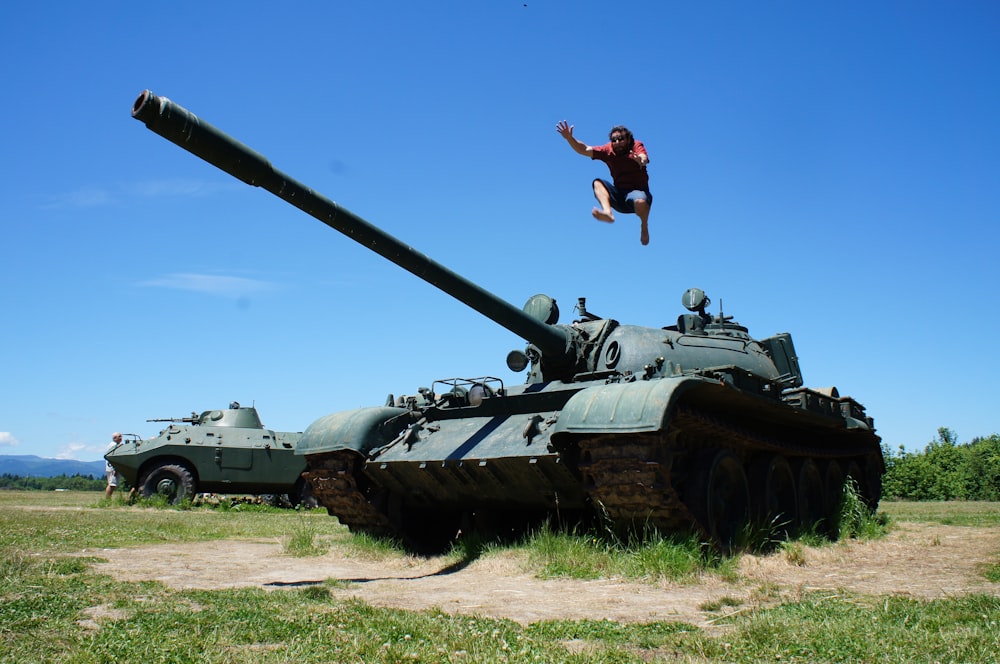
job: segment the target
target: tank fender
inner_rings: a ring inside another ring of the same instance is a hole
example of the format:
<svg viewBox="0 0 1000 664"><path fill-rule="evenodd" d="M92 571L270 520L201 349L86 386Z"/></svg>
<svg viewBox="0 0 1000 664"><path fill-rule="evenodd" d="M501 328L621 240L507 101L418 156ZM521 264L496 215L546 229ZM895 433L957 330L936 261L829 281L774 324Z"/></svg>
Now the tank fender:
<svg viewBox="0 0 1000 664"><path fill-rule="evenodd" d="M552 441L558 443L559 438L571 435L613 433L638 433L659 431L665 428L668 414L678 397L689 388L705 384L702 380L686 377L679 377L650 381L640 381L628 383L614 383L587 388L572 396L562 410L551 434Z"/></svg>
<svg viewBox="0 0 1000 664"><path fill-rule="evenodd" d="M370 407L336 413L322 417L311 424L303 433L295 449L295 455L312 455L348 449L367 455L370 450L383 446L395 438L410 421L408 417L399 417L410 412L402 408L384 406L382 407ZM395 418L398 426L384 426Z"/></svg>

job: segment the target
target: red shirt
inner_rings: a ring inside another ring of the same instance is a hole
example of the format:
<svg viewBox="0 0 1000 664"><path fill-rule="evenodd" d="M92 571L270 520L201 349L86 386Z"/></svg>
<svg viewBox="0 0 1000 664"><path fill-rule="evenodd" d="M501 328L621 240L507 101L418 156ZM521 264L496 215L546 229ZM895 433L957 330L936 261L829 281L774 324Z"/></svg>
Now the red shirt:
<svg viewBox="0 0 1000 664"><path fill-rule="evenodd" d="M625 192L636 190L648 191L648 174L645 168L641 166L633 159L633 155L648 155L641 141L635 140L630 155L619 156L614 153L611 143L592 147L593 153L592 158L600 160L607 164L615 187Z"/></svg>

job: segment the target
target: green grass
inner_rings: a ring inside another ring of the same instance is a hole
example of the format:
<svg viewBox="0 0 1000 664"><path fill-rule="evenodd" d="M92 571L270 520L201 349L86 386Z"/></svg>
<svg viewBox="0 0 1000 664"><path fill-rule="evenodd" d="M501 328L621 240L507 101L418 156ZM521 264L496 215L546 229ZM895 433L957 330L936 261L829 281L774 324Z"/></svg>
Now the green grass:
<svg viewBox="0 0 1000 664"><path fill-rule="evenodd" d="M524 626L503 619L379 608L354 600L338 599L330 590L345 583L338 581L281 590L174 590L155 582L124 583L92 571L102 548L170 541L197 541L222 538L266 538L285 542L288 555L312 554L323 547L378 559L404 555L383 540L353 537L323 511L260 510L154 509L95 499L92 493L0 492L0 662L388 662L823 662L996 661L1000 646L1000 597L967 594L929 602L897 597L799 591L784 601L755 602L725 596L700 607L722 631L709 632L681 621L634 624L588 620L549 620ZM504 553L522 555L529 569L542 576L585 578L624 576L657 582L692 579L702 574L720 574L739 582L733 560L713 554L694 540L648 537L631 543L542 529L514 548L480 543L458 547L449 555L459 560ZM951 503L933 506L891 503L884 506L894 520L907 520L906 513L922 514L921 520L996 525L988 507ZM793 541L775 553L793 560L800 545ZM1000 581L1000 563L984 567L985 577Z"/></svg>
<svg viewBox="0 0 1000 664"><path fill-rule="evenodd" d="M684 581L693 579L702 572L710 571L725 576L731 576L736 564L736 558L721 556L692 536L676 537L663 537L653 534L628 542L601 535L558 532L546 527L530 535L521 546L540 576L550 578L563 577L581 579L593 579L615 577L635 579Z"/></svg>
<svg viewBox="0 0 1000 664"><path fill-rule="evenodd" d="M4 492L0 503L0 530L3 534L3 545L28 550L62 553L113 546L117 547L162 542L200 541L233 538L262 538L285 537L300 529L301 520L314 525L317 533L337 535L342 539L349 537L344 529L323 511L300 512L263 507L225 511L206 508L170 509L130 506L115 500L95 499L92 493L60 493L57 501L52 501L47 492ZM11 500L12 494L21 494L23 503L30 503L37 509L20 509ZM87 528L80 528L77 521L86 518Z"/></svg>
<svg viewBox="0 0 1000 664"><path fill-rule="evenodd" d="M320 538L318 530L314 525L303 521L296 530L291 533L284 541L283 548L284 552L297 557L316 556L324 555L330 548L330 542Z"/></svg>
<svg viewBox="0 0 1000 664"><path fill-rule="evenodd" d="M873 513L872 509L864 503L853 480L850 480L845 484L840 506L841 507L837 527L840 539L876 539L885 535L888 530L888 517L883 513Z"/></svg>
<svg viewBox="0 0 1000 664"><path fill-rule="evenodd" d="M940 661L977 662L996 661L997 648L1000 644L1000 597L975 595L932 601L920 601L899 597L867 597L810 593L795 601L739 618L732 622L735 632L725 656L734 661L760 660L792 662L883 661L894 662L917 661L933 662Z"/></svg>
<svg viewBox="0 0 1000 664"><path fill-rule="evenodd" d="M994 502L956 501L942 502L884 501L880 502L880 511L885 513L891 518L903 521L934 523L946 525L984 527L993 527L1000 526L1000 503Z"/></svg>

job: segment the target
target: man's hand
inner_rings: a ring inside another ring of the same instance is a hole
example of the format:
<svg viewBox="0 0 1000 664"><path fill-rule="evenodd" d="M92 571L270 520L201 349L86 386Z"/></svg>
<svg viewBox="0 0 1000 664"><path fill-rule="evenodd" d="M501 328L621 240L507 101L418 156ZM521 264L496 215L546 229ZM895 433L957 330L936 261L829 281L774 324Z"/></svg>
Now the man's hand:
<svg viewBox="0 0 1000 664"><path fill-rule="evenodd" d="M574 127L570 125L564 120L557 123L557 131L565 140L571 141L574 139L573 135L573 131Z"/></svg>

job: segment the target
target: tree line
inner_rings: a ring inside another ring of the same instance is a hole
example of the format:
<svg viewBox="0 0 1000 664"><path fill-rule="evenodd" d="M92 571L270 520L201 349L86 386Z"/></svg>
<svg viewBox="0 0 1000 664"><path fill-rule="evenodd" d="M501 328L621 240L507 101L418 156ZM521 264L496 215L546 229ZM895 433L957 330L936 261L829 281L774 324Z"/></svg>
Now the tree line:
<svg viewBox="0 0 1000 664"><path fill-rule="evenodd" d="M85 475L75 474L70 476L62 475L47 477L22 476L14 474L5 473L0 476L0 489L40 490L51 491L58 489L62 489L78 491L103 491L106 485L106 478L96 478L92 475Z"/></svg>
<svg viewBox="0 0 1000 664"><path fill-rule="evenodd" d="M923 501L966 500L1000 501L1000 433L986 437L977 437L965 444L958 444L955 432L943 426L922 452L907 453L901 445L898 453L894 453L883 444L886 472L883 481L882 498Z"/></svg>

